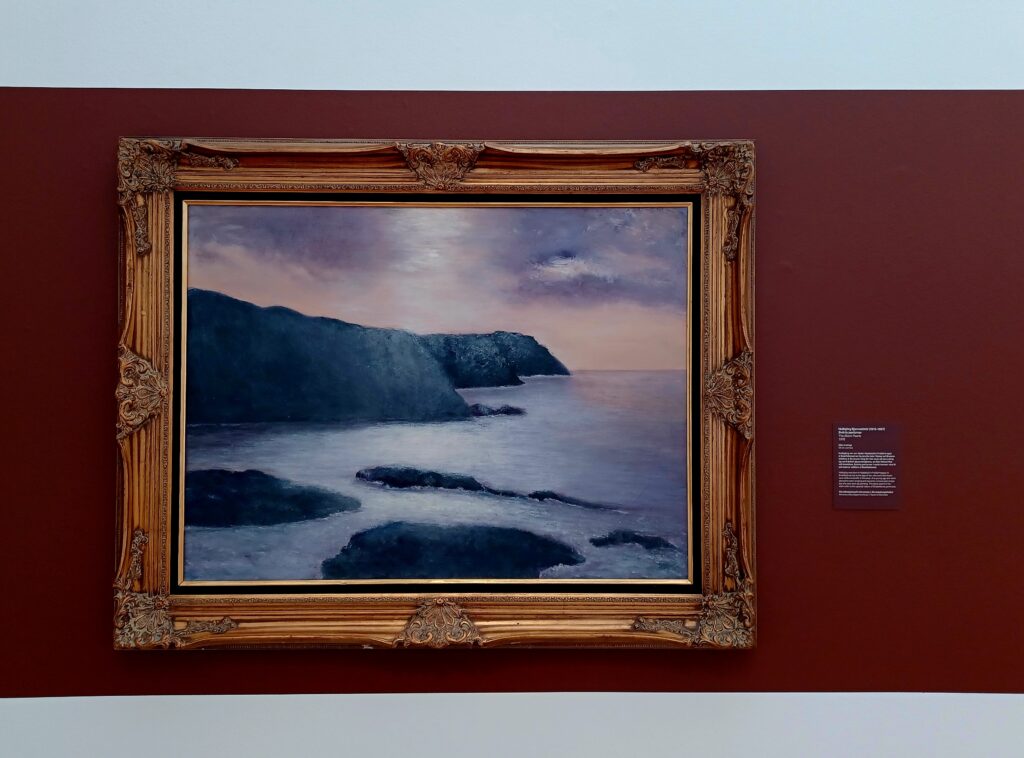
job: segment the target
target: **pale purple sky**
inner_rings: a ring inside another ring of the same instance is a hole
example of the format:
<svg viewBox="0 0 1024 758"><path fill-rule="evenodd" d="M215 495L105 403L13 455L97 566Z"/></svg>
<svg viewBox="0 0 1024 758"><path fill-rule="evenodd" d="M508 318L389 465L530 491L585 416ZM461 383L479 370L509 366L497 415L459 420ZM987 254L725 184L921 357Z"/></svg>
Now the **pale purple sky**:
<svg viewBox="0 0 1024 758"><path fill-rule="evenodd" d="M534 336L572 369L679 369L685 366L687 211L686 207L455 207L438 204L427 207L308 205L277 206L192 204L189 208L188 286L213 290L261 305L283 305L310 315L327 316L365 325L401 328L420 333L514 331Z"/></svg>

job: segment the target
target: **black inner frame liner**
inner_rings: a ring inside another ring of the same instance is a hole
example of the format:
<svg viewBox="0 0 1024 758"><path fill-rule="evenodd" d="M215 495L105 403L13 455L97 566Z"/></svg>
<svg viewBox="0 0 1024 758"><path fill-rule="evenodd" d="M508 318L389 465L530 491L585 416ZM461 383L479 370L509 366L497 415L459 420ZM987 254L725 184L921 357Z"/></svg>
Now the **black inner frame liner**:
<svg viewBox="0 0 1024 758"><path fill-rule="evenodd" d="M700 382L693 379L701 376L700 357L702 235L703 223L700 195L656 193L628 194L571 194L457 195L395 194L221 193L177 193L175 197L174 230L174 283L180 283L183 271L182 221L185 200L231 200L242 204L253 201L416 202L489 204L568 201L573 204L596 203L614 203L689 202L693 204L687 230L692 240L691 264L687 283L691 308L687 313L687 327L690 331L690 419L694 424L694 430L688 429L690 478L692 510L689 536L693 570L690 584L663 584L638 580L634 582L598 582L546 581L540 582L494 581L445 583L436 581L419 583L413 581L340 584L311 581L278 585L255 582L233 583L214 586L179 583L177 567L182 546L179 540L179 476L172 476L171 505L171 591L175 594L203 595L244 594L363 594L472 593L579 594L665 594L682 595L701 594L702 556L700 457L701 433ZM182 464L180 457L180 424L182 387L175 381L172 401L171 466L176 473ZM182 311L182 287L175 285L173 296L174 323L180 327ZM179 367L181 358L180 335L176 335L173 347L174 365Z"/></svg>

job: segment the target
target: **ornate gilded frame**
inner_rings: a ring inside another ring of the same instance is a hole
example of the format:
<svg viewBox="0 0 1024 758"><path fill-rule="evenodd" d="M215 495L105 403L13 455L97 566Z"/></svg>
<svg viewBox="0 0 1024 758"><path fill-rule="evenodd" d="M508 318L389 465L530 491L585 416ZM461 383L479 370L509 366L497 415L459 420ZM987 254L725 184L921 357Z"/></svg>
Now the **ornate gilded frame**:
<svg viewBox="0 0 1024 758"><path fill-rule="evenodd" d="M118 199L122 220L116 435L120 461L117 498L118 536L115 582L114 647L124 649L284 646L583 646L749 648L755 644L753 314L754 148L746 141L613 142L325 141L123 138L118 145ZM701 594L577 594L509 593L293 594L192 595L171 593L172 397L176 387L173 344L178 326L173 315L175 192L424 193L471 193L700 195L700 345L700 460L692 475L700 477Z"/></svg>

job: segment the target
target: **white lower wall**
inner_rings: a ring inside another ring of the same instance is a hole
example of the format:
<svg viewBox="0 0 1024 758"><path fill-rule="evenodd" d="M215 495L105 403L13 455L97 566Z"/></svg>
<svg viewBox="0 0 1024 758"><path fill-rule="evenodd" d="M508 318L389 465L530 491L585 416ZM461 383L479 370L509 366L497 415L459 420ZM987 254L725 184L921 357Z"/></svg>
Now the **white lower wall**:
<svg viewBox="0 0 1024 758"><path fill-rule="evenodd" d="M891 693L518 693L512 694L267 695L253 696L170 696L17 699L0 700L0 755L25 757L46 756L161 758L187 756L330 756L446 758L465 756L500 758L627 756L744 756L915 757L1024 755L1024 695Z"/></svg>

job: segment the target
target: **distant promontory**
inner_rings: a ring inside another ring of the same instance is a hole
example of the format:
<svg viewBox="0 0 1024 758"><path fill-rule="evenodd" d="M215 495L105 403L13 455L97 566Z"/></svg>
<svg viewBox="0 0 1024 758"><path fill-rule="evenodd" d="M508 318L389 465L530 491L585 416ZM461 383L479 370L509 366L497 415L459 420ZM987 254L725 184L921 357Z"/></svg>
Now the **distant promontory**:
<svg viewBox="0 0 1024 758"><path fill-rule="evenodd" d="M472 417L472 410L455 388L520 385L522 375L569 375L568 369L533 337L507 332L421 336L403 330L368 327L324 317L310 317L284 307L262 307L215 292L191 288L188 292L187 375L187 423L225 423L295 421L435 421Z"/></svg>
<svg viewBox="0 0 1024 758"><path fill-rule="evenodd" d="M444 369L456 388L511 386L522 384L521 377L537 375L569 375L569 370L532 336L500 331L488 334L430 334L422 337L428 348Z"/></svg>

